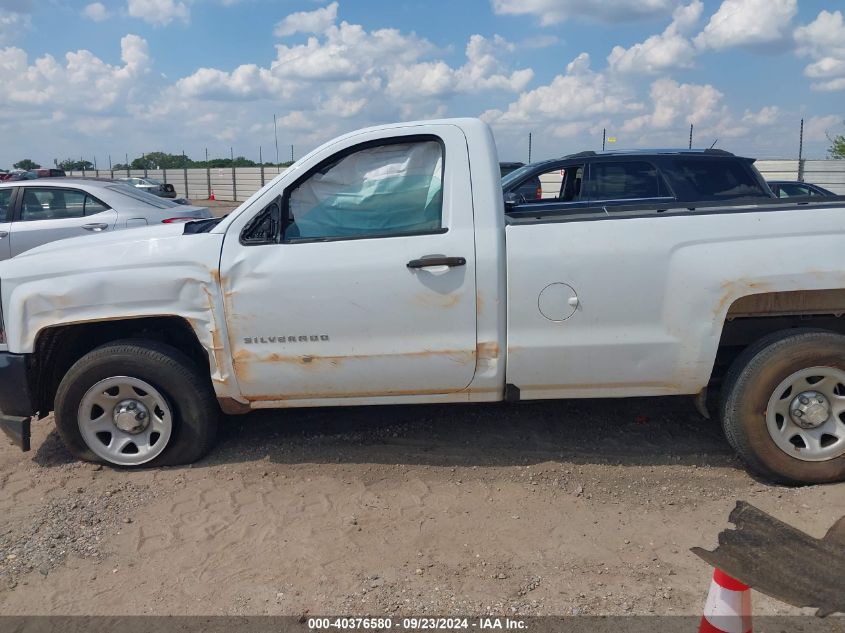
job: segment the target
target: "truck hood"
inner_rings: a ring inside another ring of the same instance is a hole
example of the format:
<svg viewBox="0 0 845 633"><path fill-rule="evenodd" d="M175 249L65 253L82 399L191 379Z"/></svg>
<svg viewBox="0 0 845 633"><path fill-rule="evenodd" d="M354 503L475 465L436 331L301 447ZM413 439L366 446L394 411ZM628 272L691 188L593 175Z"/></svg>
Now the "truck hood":
<svg viewBox="0 0 845 633"><path fill-rule="evenodd" d="M97 249L118 244L125 244L129 248L140 248L159 239L171 237L183 234L184 230L184 223L172 223L114 231L106 233L92 234L58 240L41 245L17 255L12 261L28 258L46 253L58 253L62 251L72 251L82 249L87 253L86 257L90 257L93 249Z"/></svg>

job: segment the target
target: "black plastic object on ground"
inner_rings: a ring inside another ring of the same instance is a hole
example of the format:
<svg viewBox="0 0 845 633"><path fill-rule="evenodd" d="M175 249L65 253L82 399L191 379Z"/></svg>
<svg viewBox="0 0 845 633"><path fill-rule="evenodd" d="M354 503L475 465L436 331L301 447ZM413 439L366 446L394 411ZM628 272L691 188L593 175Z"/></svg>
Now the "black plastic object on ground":
<svg viewBox="0 0 845 633"><path fill-rule="evenodd" d="M845 517L838 520L822 539L816 539L797 529L778 520L746 502L739 501L728 518L737 528L722 531L718 537L719 546L711 552L695 546L691 551L707 562L760 592L794 606L817 608L817 616L823 617L836 612L845 612Z"/></svg>

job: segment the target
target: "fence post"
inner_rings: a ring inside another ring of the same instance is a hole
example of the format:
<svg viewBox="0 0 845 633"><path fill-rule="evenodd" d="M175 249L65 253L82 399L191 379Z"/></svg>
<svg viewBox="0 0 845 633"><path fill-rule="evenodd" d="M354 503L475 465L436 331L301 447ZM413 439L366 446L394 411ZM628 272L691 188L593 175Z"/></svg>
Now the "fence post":
<svg viewBox="0 0 845 633"><path fill-rule="evenodd" d="M231 166L232 174L233 196L233 200L237 201L236 175L234 159L233 149L230 147Z"/></svg>
<svg viewBox="0 0 845 633"><path fill-rule="evenodd" d="M187 166L187 162L186 155L183 149L183 172L185 191L185 197L189 199L188 180Z"/></svg>
<svg viewBox="0 0 845 633"><path fill-rule="evenodd" d="M205 152L207 179L207 185L208 193L207 198L210 199L212 190L211 188L210 167L208 161L208 151L206 147Z"/></svg>

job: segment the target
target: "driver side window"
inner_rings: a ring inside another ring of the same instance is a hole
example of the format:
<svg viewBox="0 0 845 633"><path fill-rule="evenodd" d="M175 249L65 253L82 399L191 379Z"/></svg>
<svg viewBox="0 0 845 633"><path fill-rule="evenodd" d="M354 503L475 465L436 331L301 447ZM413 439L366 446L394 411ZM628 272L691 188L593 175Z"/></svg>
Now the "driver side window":
<svg viewBox="0 0 845 633"><path fill-rule="evenodd" d="M443 168L443 145L434 139L426 139L413 142L404 141L383 143L347 153L326 163L293 189L287 197L287 217L284 235L284 242L319 241L342 239L386 237L440 231L442 226Z"/></svg>

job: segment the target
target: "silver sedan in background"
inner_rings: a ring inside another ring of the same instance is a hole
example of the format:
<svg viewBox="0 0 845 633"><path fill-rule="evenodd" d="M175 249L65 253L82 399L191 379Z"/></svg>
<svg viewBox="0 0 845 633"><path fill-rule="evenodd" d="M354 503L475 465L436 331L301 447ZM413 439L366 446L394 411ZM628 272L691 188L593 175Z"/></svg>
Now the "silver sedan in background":
<svg viewBox="0 0 845 633"><path fill-rule="evenodd" d="M116 180L138 189L157 196L167 198L176 198L176 192L173 184L167 184L157 180L149 178L133 177L117 178Z"/></svg>
<svg viewBox="0 0 845 633"><path fill-rule="evenodd" d="M45 243L66 238L165 223L181 222L213 217L208 208L177 204L119 182L89 179L65 178L61 179L0 182L0 261Z"/></svg>

